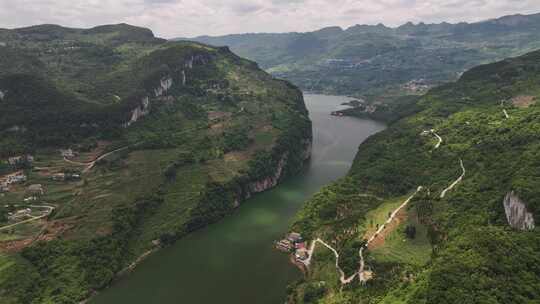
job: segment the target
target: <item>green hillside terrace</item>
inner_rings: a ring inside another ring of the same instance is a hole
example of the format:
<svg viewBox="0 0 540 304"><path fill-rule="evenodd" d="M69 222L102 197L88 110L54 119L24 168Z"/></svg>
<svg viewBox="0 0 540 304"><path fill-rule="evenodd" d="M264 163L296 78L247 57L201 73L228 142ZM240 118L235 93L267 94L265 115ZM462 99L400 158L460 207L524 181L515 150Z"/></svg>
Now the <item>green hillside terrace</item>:
<svg viewBox="0 0 540 304"><path fill-rule="evenodd" d="M154 37L149 30L125 25L103 26L88 30L47 25L21 29L0 31L0 54L0 71L0 181L13 172L22 177L5 185L0 199L0 303L74 303L88 298L95 291L107 287L116 276L150 253L233 212L247 197L275 186L284 178L299 172L310 155L311 127L301 92L293 85L276 79L259 69L255 63L238 57L225 48L216 48L192 42L169 42ZM25 161L11 163L10 158L22 156ZM44 189L38 195L29 190Z"/></svg>

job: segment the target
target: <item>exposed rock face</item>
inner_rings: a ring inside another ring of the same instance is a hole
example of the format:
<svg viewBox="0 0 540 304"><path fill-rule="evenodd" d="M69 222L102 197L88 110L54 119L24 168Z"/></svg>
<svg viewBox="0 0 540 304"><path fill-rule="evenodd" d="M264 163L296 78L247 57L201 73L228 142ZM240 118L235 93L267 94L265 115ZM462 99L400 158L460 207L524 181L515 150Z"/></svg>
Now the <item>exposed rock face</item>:
<svg viewBox="0 0 540 304"><path fill-rule="evenodd" d="M307 139L302 142L302 143L304 146L305 147L302 155L303 159L306 160L310 159L311 157L313 145L311 140Z"/></svg>
<svg viewBox="0 0 540 304"><path fill-rule="evenodd" d="M510 226L516 229L523 230L533 230L535 227L533 215L532 213L528 212L527 208L524 202L512 191L506 195L503 202L507 219Z"/></svg>
<svg viewBox="0 0 540 304"><path fill-rule="evenodd" d="M159 97L162 96L167 93L167 91L171 88L173 84L173 79L170 77L165 78L161 79L160 84L160 86L154 89L154 91L155 97Z"/></svg>
<svg viewBox="0 0 540 304"><path fill-rule="evenodd" d="M186 74L184 70L181 71L182 77L182 85L184 85L185 86L187 82L187 78Z"/></svg>
<svg viewBox="0 0 540 304"><path fill-rule="evenodd" d="M207 56L199 55L193 55L195 56L191 56L185 63L185 67L192 69L194 65L203 65L207 63L208 63L209 59L208 60Z"/></svg>
<svg viewBox="0 0 540 304"><path fill-rule="evenodd" d="M252 182L248 184L248 191L247 199L253 194L263 192L277 186L278 183L283 174L283 171L287 163L289 157L289 153L287 151L280 160L273 176L266 177L266 178L258 181ZM302 141L304 148L302 155L304 161L309 159L311 157L312 145L312 141L308 139Z"/></svg>
<svg viewBox="0 0 540 304"><path fill-rule="evenodd" d="M131 112L131 116L130 121L124 124L124 127L128 127L139 120L141 118L149 114L150 110L150 102L148 97L142 98L141 105L136 108Z"/></svg>
<svg viewBox="0 0 540 304"><path fill-rule="evenodd" d="M283 172L283 168L284 168L287 162L288 157L288 153L285 153L279 162L274 175L258 181L250 183L248 186L250 193L259 193L267 190L272 188L276 186Z"/></svg>
<svg viewBox="0 0 540 304"><path fill-rule="evenodd" d="M0 92L0 101L3 101L5 96L5 91L4 93L1 89Z"/></svg>
<svg viewBox="0 0 540 304"><path fill-rule="evenodd" d="M142 99L141 105L134 109L131 113L131 117L129 121L123 124L124 127L128 127L150 113L150 97L148 96ZM172 86L173 86L174 82L173 78L170 75L161 79L159 86L153 89L153 93L155 98L165 96ZM194 66L207 64L212 59L207 56L203 55L193 55L184 61L183 66L187 69L193 69ZM187 74L185 70L180 71L181 80L180 78L181 84L185 86L187 82ZM1 94L0 97L4 97Z"/></svg>
<svg viewBox="0 0 540 304"><path fill-rule="evenodd" d="M124 123L124 127L128 127L150 113L150 99L147 95L147 97L142 98L140 106L131 111L131 117L128 122ZM160 85L153 90L155 97L160 97L166 94L168 90L172 87L173 83L173 79L170 77L166 77L160 80Z"/></svg>

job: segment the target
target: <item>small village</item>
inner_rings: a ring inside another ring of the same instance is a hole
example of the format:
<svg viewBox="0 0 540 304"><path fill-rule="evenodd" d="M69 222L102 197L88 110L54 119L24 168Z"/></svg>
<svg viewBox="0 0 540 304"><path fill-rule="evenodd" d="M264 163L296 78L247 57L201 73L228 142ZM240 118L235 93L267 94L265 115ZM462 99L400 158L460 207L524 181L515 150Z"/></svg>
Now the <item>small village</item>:
<svg viewBox="0 0 540 304"><path fill-rule="evenodd" d="M61 184L69 182L75 182L82 179L82 174L79 170L68 167L60 166L53 169L46 167L40 167L36 165L36 157L29 154L25 154L9 157L4 160L0 160L0 203L0 232L12 235L17 227L23 224L33 222L47 217L52 213L55 207L43 199L47 192L47 187L51 184ZM70 149L67 149L56 152L60 160L75 157L77 154ZM15 236L10 237L5 236L0 236L0 240L9 239Z"/></svg>
<svg viewBox="0 0 540 304"><path fill-rule="evenodd" d="M309 259L309 252L305 241L300 233L291 232L283 239L275 243L276 249L287 253L291 253L295 263L296 264L302 267L307 267L306 261Z"/></svg>

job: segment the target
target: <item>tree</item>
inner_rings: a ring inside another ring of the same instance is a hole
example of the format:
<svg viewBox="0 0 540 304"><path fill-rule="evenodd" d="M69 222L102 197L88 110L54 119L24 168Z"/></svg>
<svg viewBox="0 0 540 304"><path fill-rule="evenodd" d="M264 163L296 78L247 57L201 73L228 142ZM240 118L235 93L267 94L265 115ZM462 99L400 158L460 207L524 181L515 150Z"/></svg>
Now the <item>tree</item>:
<svg viewBox="0 0 540 304"><path fill-rule="evenodd" d="M407 225L404 232L405 232L405 235L410 239L415 239L416 235L416 227L413 225Z"/></svg>

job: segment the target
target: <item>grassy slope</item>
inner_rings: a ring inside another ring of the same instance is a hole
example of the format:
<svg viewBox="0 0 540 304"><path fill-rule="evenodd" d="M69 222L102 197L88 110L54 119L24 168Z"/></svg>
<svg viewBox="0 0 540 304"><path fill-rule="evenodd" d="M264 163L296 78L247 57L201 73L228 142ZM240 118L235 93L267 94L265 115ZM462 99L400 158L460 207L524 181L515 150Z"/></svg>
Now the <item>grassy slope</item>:
<svg viewBox="0 0 540 304"><path fill-rule="evenodd" d="M385 131L371 138L362 145L348 177L315 196L300 214L294 227L310 236L318 235L329 239L339 239L338 246L344 258L342 266L352 272L358 259L356 251L352 250L362 238L362 227L369 224L370 213L364 212L366 205L342 199L343 194L372 193L392 201L421 185L426 188L411 203L409 210L409 221L414 221L416 213L421 224L417 227L422 234L427 231L420 244L397 243L404 236L399 231L393 232L385 246L367 253L367 263L375 272L375 278L365 287L354 285L346 287L343 293L334 288L322 287L314 283L327 278L326 271L336 272L329 266L334 262L331 256L319 260L313 274L298 284L295 292L291 293L291 302L300 303L406 303L533 303L539 298L540 274L538 249L540 236L537 231L519 232L511 229L506 222L502 201L506 193L514 189L524 200L536 219L540 218L538 166L540 160L539 147L540 105L517 109L507 101L504 106L511 116L506 120L500 102L520 95L539 96L540 52L534 52L521 57L475 68L464 74L458 82L434 89L418 101L420 112L398 122ZM459 159L463 159L467 172L464 180L442 200L439 193L460 175ZM432 136L420 136L421 131L435 129L444 140L443 145L435 151ZM370 200L367 209L385 208L378 200ZM340 240L352 227L359 232ZM346 207L350 210L346 215L334 212ZM323 219L332 219L336 223L324 224ZM350 223L348 227L342 227L344 222ZM411 252L415 258L406 258ZM329 281L328 286L336 285ZM426 244L427 235L430 245Z"/></svg>

